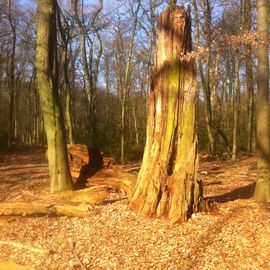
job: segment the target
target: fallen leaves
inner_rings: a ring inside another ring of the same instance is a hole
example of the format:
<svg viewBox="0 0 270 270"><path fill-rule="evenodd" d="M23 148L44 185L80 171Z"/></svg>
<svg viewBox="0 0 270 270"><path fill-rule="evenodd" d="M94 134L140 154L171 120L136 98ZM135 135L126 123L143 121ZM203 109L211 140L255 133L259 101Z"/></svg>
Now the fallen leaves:
<svg viewBox="0 0 270 270"><path fill-rule="evenodd" d="M254 159L250 158L234 162L227 161L222 163L212 161L201 164L201 171L210 173L198 175L203 180L206 197L214 197L221 201L215 214L197 213L186 223L179 225L173 225L162 219L143 219L130 211L126 197L120 193L112 194L122 200L102 205L94 205L89 210L89 217L82 218L72 217L0 217L0 241L11 241L54 251L54 254L42 254L31 251L31 249L17 248L7 245L0 245L0 257L7 260L41 270L68 270L83 269L81 263L88 269L181 269L270 269L270 209L269 205L257 203L248 197L247 190L238 190L247 186L255 181L254 171L250 169L254 164ZM0 166L0 188L3 198L11 198L16 191L18 197L13 197L15 201L23 199L31 201L35 199L36 190L42 194L47 194L48 186L48 178L45 185L38 185L39 180L34 178L27 181L14 180L15 188L5 189L4 180L9 180L12 169L13 178L18 170L18 176L23 173L24 179L35 173L36 167L31 165L31 155L22 161L14 160L18 169L6 164ZM75 254L72 243L76 243ZM33 182L37 185L32 189ZM44 174L47 168L43 166ZM237 196L232 195L237 190ZM32 160L38 157L32 156ZM243 175L248 177L238 177ZM81 262L76 257L76 253Z"/></svg>

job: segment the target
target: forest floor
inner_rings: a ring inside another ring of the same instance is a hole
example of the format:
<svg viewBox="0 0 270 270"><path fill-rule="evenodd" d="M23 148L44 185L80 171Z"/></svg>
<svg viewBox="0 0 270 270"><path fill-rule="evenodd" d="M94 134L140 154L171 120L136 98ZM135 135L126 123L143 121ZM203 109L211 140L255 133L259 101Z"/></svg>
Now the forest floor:
<svg viewBox="0 0 270 270"><path fill-rule="evenodd" d="M30 267L21 269L49 270L86 269L188 269L270 269L270 204L258 203L252 200L256 177L256 163L254 157L243 156L235 162L215 159L211 161L201 160L199 171L199 179L203 179L204 196L214 201L216 210L212 213L201 213L193 215L187 223L174 225L163 219L143 219L130 211L124 194L119 194L119 200L90 208L91 217L87 218L42 216L38 217L24 217L20 216L0 217L0 269L20 269L18 266L4 266L3 261L9 261ZM29 194L43 195L48 193L49 187L48 168L42 151L38 149L6 154L0 164L0 202L29 201Z"/></svg>

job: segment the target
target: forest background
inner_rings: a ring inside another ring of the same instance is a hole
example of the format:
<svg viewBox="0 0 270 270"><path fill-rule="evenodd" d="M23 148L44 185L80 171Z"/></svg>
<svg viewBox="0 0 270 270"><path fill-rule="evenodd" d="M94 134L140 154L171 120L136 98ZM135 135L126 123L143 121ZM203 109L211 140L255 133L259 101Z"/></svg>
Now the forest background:
<svg viewBox="0 0 270 270"><path fill-rule="evenodd" d="M151 67L155 61L155 49L156 37L155 26L157 15L167 5L166 1L159 0L135 1L94 1L63 1L59 2L61 10L58 20L58 38L59 92L66 125L68 142L85 143L100 149L107 155L114 156L122 161L141 159L144 149L146 134L147 102L150 89L151 75ZM191 1L178 1L178 4L191 5L193 19L192 22L194 55L197 59L197 127L200 151L211 153L224 153L230 158L235 159L239 151L256 152L255 138L256 134L255 122L256 70L257 61L256 48L261 39L255 33L257 24L255 11L256 3L250 0L244 1L229 0L225 1L196 0ZM36 1L9 1L10 5L7 9L6 1L2 1L0 8L0 132L1 147L8 145L45 145L46 141L36 81L35 59L36 31Z"/></svg>

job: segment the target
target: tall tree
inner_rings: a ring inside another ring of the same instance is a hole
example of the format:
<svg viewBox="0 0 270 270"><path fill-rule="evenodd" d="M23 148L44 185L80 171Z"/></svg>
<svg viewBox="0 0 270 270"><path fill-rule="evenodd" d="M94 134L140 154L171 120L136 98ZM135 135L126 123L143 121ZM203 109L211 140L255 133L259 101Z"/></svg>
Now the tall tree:
<svg viewBox="0 0 270 270"><path fill-rule="evenodd" d="M57 16L58 28L60 33L62 49L62 62L63 72L64 88L66 97L65 108L65 113L66 125L68 137L68 142L72 144L74 143L74 138L73 123L71 111L71 87L68 68L69 68L69 61L70 61L68 53L69 53L68 49L69 43L70 43L72 38L71 33L71 28L65 16L62 16L63 22L63 24L61 20L61 12L59 6L57 9Z"/></svg>
<svg viewBox="0 0 270 270"><path fill-rule="evenodd" d="M45 130L47 138L48 148L48 157L50 176L50 189L52 193L54 192L68 190L72 188L71 178L68 161L66 143L65 130L63 117L60 105L58 90L57 54L56 14L57 0L37 0L37 36L36 59L36 66L38 82L38 86L41 106L44 120Z"/></svg>
<svg viewBox="0 0 270 270"><path fill-rule="evenodd" d="M8 0L8 19L11 31L12 41L11 43L12 45L11 51L8 62L9 69L8 67L8 77L9 99L9 130L8 143L9 147L11 146L13 138L14 138L14 106L15 84L15 56L17 37L16 31L17 23L15 17L12 13L13 6L11 0Z"/></svg>
<svg viewBox="0 0 270 270"><path fill-rule="evenodd" d="M232 160L236 160L238 149L238 140L239 132L238 133L239 126L238 128L239 122L239 114L240 108L239 110L240 102L240 87L239 76L240 60L238 56L236 56L235 63L235 73L234 90L233 109L233 136L232 155Z"/></svg>
<svg viewBox="0 0 270 270"><path fill-rule="evenodd" d="M157 63L152 72L152 90L149 97L149 107L147 133L147 137L142 166L130 200L130 208L144 216L161 215L167 216L171 222L178 222L187 220L193 212L198 211L202 192L201 186L196 178L198 161L197 150L197 139L195 127L195 99L196 85L194 61L186 59L185 55L192 50L190 12L181 7L171 4L166 10L159 15L157 23L157 33L158 37L157 50ZM180 60L181 54L185 58Z"/></svg>
<svg viewBox="0 0 270 270"><path fill-rule="evenodd" d="M247 148L248 152L252 152L253 131L254 107L254 89L253 68L253 64L251 46L247 44L246 48L247 52L247 56L245 60L246 74L246 84L248 96L247 99L248 123L248 143ZM252 14L251 1L249 0L245 0L243 4L244 4L244 30L248 33L251 29Z"/></svg>
<svg viewBox="0 0 270 270"><path fill-rule="evenodd" d="M258 49L257 81L258 92L257 97L256 107L257 129L257 148L258 152L257 169L257 180L255 192L254 196L257 200L265 202L270 202L270 162L269 119L269 57L268 52L269 10L269 5L268 0L257 0L258 26L258 33L262 39L262 43L260 45Z"/></svg>
<svg viewBox="0 0 270 270"><path fill-rule="evenodd" d="M120 97L121 105L121 162L123 163L125 159L125 143L126 115L126 104L128 92L129 82L130 84L130 79L131 65L134 42L137 25L139 8L140 6L140 0L138 0L137 8L136 9L134 13L134 18L132 31L131 38L129 45L128 57L126 65L124 79L121 88L121 93Z"/></svg>
<svg viewBox="0 0 270 270"><path fill-rule="evenodd" d="M85 82L85 88L87 96L88 108L89 127L90 137L90 145L95 146L96 142L97 110L96 106L97 98L97 86L99 67L101 58L103 51L102 42L100 34L100 30L101 26L96 25L98 19L102 11L103 7L103 0L99 0L99 4L96 10L95 10L91 19L88 23L90 25L86 25L84 11L84 5L83 0L80 7L78 0L74 0L72 3L74 14L74 18L77 24L80 34L80 45L82 61L83 70L83 74ZM98 42L98 51L95 60L94 53L94 47L93 38L88 34L91 29L97 38ZM90 27L90 29L87 28Z"/></svg>
<svg viewBox="0 0 270 270"><path fill-rule="evenodd" d="M205 22L204 27L204 31L206 42L206 46L208 50L206 61L205 73L204 73L201 59L198 59L198 67L201 79L202 86L203 90L204 100L204 106L206 125L207 129L207 133L210 149L211 154L214 154L216 150L215 147L215 138L213 130L213 118L211 100L211 95L212 97L211 90L211 67L212 63L211 54L211 43L212 39L211 34L211 22L212 18L210 5L208 0L202 0L201 2L203 9L203 14ZM195 19L196 39L196 46L199 47L200 36L199 23L199 17L198 12L197 1L193 0L194 12Z"/></svg>

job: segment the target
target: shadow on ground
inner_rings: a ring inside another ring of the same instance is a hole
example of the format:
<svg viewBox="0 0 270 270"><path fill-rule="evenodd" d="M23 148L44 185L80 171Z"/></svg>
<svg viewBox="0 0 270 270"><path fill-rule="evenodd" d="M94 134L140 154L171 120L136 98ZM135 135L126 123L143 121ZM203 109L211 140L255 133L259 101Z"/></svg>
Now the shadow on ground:
<svg viewBox="0 0 270 270"><path fill-rule="evenodd" d="M248 185L243 187L237 188L233 190L232 191L221 195L209 197L206 198L219 203L223 203L236 200L239 199L249 199L253 196L255 188L255 183L252 183Z"/></svg>

